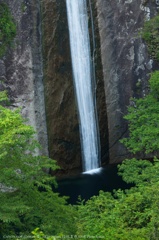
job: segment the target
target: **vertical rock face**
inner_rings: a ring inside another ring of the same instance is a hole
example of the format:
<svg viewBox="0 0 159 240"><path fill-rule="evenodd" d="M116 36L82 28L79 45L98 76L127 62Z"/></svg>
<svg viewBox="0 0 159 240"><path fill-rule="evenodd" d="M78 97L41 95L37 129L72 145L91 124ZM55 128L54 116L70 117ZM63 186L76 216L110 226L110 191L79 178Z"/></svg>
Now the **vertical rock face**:
<svg viewBox="0 0 159 240"><path fill-rule="evenodd" d="M48 140L50 157L56 160L62 169L57 174L70 174L82 171L79 129L76 103L73 84L68 29L65 0L5 0L13 15L17 26L17 35L14 42L14 47L8 50L7 54L0 61L0 90L7 89L11 101L12 107L22 107L22 114L35 129L37 132L37 137L43 147L42 154L48 154L46 122L45 117L47 118ZM94 24L96 39L96 48L95 59L97 83L97 109L99 121L99 126L101 142L101 149L103 164L108 160L108 152L107 150L108 144L107 140L109 136L109 147L110 163L116 163L121 161L128 156L127 150L118 142L122 137L127 136L127 123L123 120L123 116L127 111L127 107L130 103L130 97L138 97L143 96L148 90L147 80L149 79L149 73L156 67L156 63L148 56L146 45L139 36L139 32L143 25L145 20L155 15L157 11L158 1L128 0L91 0L94 18ZM41 29L41 24L43 25L42 29L43 41L43 59L41 51L42 44ZM95 4L97 8L98 15L96 18ZM98 40L98 30L99 28L100 44ZM100 60L100 52L102 57L102 66ZM43 80L44 78L45 92L43 86ZM44 91L45 93L45 105L44 102ZM0 3L5 1L0 0ZM89 20L90 28L91 24Z"/></svg>
<svg viewBox="0 0 159 240"><path fill-rule="evenodd" d="M71 172L76 173L81 171L81 155L79 130L76 105L73 84L69 40L69 36L66 11L66 4L64 0L44 0L42 4L43 20L43 33L44 39L43 43L44 61L45 94L48 137L50 157L56 160L62 169L57 174L70 174Z"/></svg>
<svg viewBox="0 0 159 240"><path fill-rule="evenodd" d="M43 1L37 0L6 0L5 2L9 7L14 18L17 28L17 34L15 39L13 48L8 49L7 53L0 61L0 90L7 89L11 103L12 108L22 107L22 114L35 129L37 132L37 137L43 147L41 152L46 155L48 154L48 142L49 144L49 155L59 163L61 169L57 174L63 174L64 175L81 172L82 168L79 128L76 103L72 77L72 70L70 53L69 34L68 30L65 0L47 0ZM107 126L106 116L105 97L103 82L103 78L100 60L100 52L96 52L97 76L97 105L99 120L99 127L101 139L101 148L103 163L107 161L107 136L106 132ZM47 134L45 117L47 117L48 140L47 144ZM95 23L95 31L98 32L97 23ZM45 86L45 104L44 101L44 91L43 82ZM42 54L42 34L43 36L43 57ZM44 71L44 83L43 80L43 69ZM0 0L0 3L5 1Z"/></svg>
<svg viewBox="0 0 159 240"><path fill-rule="evenodd" d="M17 34L12 48L10 48L4 57L0 61L0 89L2 90L6 89L8 91L9 97L11 101L11 105L13 108L18 107L22 107L22 114L34 128L37 132L37 138L41 144L42 148L41 153L46 155L48 154L46 126L44 101L43 80L42 64L41 45L40 6L38 0L27 0L23 1L17 0L6 0L4 1L0 0L0 3L4 2L8 5L10 9L17 27Z"/></svg>
<svg viewBox="0 0 159 240"><path fill-rule="evenodd" d="M92 23L93 23L93 34L91 30L90 32L91 46L92 45L93 39L94 36L95 48L94 50L92 46L92 55L94 54L93 58L94 60L96 83L96 99L97 115L98 119L97 119L99 127L100 142L101 150L101 162L102 166L108 163L109 158L109 154L108 133L108 126L107 119L106 102L104 86L103 71L101 59L100 44L100 40L98 23L97 14L96 0L90 0L92 1L88 1L88 14L91 15L90 12L90 6L92 10L93 20L93 22L91 22L92 20L90 16L89 24L91 27Z"/></svg>
<svg viewBox="0 0 159 240"><path fill-rule="evenodd" d="M108 120L109 142L110 163L114 163L122 161L122 160L129 155L123 145L119 143L119 139L127 135L127 124L123 119L123 115L125 115L127 111L127 107L129 104L130 97L144 96L144 95L147 90L147 81L149 77L149 72L151 72L155 65L147 52L146 46L139 36L139 32L145 21L155 14L157 10L157 6L156 1L126 0L97 0L98 20L100 35L103 70L105 86L106 103Z"/></svg>
<svg viewBox="0 0 159 240"><path fill-rule="evenodd" d="M43 43L44 61L45 90L46 108L49 145L49 153L52 158L56 159L61 168L61 170L56 174L70 174L80 172L82 168L79 127L76 99L74 91L72 75L72 68L70 52L69 33L67 21L66 4L65 0L51 0L53 1L43 0L42 8L43 16L43 33L44 39ZM98 67L97 74L97 105L99 120L99 127L101 135L102 155L103 162L106 162L107 150L107 134L104 134L107 130L106 109L105 104L105 95L103 85L103 77L101 67ZM98 51L96 58L100 59ZM97 24L95 24L96 33L97 31ZM101 62L97 61L100 66Z"/></svg>

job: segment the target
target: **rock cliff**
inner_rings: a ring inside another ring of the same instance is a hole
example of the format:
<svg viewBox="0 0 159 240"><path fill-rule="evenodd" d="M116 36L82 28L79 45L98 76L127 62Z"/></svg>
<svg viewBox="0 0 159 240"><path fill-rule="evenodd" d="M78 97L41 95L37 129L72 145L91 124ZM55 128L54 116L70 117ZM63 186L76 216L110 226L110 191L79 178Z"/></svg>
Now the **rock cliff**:
<svg viewBox="0 0 159 240"><path fill-rule="evenodd" d="M122 144L118 143L120 139L128 134L127 129L127 124L123 119L123 115L127 114L127 107L130 103L130 97L142 97L147 91L147 81L149 78L149 73L156 68L156 64L148 54L146 46L139 34L144 24L144 22L148 20L156 14L158 10L158 1L129 0L97 0L98 20L99 30L100 32L101 52L105 87L106 105L108 120L109 144L109 163L114 163L121 162L124 158L130 156Z"/></svg>
<svg viewBox="0 0 159 240"><path fill-rule="evenodd" d="M45 90L46 112L48 135L49 151L50 157L56 160L62 169L57 174L70 174L71 171L76 172L81 171L81 157L80 142L78 121L72 77L72 72L69 42L69 35L68 31L65 1L47 0L43 0L42 6L43 40L44 66L44 80Z"/></svg>
<svg viewBox="0 0 159 240"><path fill-rule="evenodd" d="M23 116L27 118L29 123L34 127L37 132L37 137L42 145L42 154L48 154L48 147L50 157L56 160L62 169L55 174L62 175L66 175L75 174L81 171L82 167L78 115L72 77L72 71L69 42L69 39L65 0L5 0L11 10L13 16L17 26L17 33L13 47L9 49L6 55L0 59L0 90L7 89L11 102L12 108L21 107ZM109 157L109 164L118 163L128 156L128 153L119 140L128 134L127 127L127 123L123 120L123 116L127 111L127 107L130 103L130 97L137 97L144 96L148 89L147 84L149 77L149 73L158 66L147 53L146 45L139 35L144 22L154 16L158 11L159 4L157 0L152 1L136 0L90 0L94 18L94 24L96 48L94 57L95 61L97 84L96 89L101 148L102 165L106 164ZM91 20L89 19L90 33L91 31ZM0 3L5 1L0 0ZM90 6L88 8L90 12Z"/></svg>
<svg viewBox="0 0 159 240"><path fill-rule="evenodd" d="M43 70L41 48L41 30L40 7L40 2L38 1L27 0L23 1L15 0L6 0L4 1L0 0L0 3L5 2L9 7L13 16L17 29L17 33L12 47L9 49L4 57L0 59L0 89L2 90L6 89L8 93L11 103L11 108L21 107L21 111L23 116L27 119L28 123L32 125L37 132L37 138L41 144L42 148L41 153L46 155L48 154L47 139L46 123L45 112L44 97L43 82Z"/></svg>
<svg viewBox="0 0 159 240"><path fill-rule="evenodd" d="M56 174L69 174L81 172L82 166L79 128L78 113L74 90L73 83L71 58L70 54L69 33L67 21L66 4L64 0L59 1L53 0L54 1L45 0L42 5L43 19L42 17L43 27L43 41L44 63L45 94L47 123L48 131L49 153L52 158L56 159L61 168L61 170ZM107 149L107 122L105 102L105 98L103 77L100 59L100 53L98 50L95 56L96 62L97 88L97 107L99 122L99 127L101 139L101 146L102 162L105 163L108 158ZM99 45L98 31L95 6L93 5L94 16L95 18L94 25L97 41L97 45ZM89 22L91 24L91 18Z"/></svg>

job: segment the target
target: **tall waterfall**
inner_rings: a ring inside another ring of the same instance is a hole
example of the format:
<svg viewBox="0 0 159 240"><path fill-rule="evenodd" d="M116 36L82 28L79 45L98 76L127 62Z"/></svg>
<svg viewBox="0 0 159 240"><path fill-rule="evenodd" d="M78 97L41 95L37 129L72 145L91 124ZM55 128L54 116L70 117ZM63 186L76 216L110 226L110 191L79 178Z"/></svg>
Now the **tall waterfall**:
<svg viewBox="0 0 159 240"><path fill-rule="evenodd" d="M83 162L83 170L88 171L94 169L99 168L99 146L98 131L94 95L95 90L93 80L93 70L91 58L90 43L88 25L87 7L86 0L66 0L68 20L70 39L71 53L75 88L79 114L80 124L81 141Z"/></svg>

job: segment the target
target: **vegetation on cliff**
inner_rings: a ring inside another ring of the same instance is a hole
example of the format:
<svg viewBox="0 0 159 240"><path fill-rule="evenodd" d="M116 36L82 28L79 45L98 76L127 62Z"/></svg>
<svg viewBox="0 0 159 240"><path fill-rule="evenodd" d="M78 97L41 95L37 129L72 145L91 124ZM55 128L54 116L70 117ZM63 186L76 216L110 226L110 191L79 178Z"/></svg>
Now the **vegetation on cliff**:
<svg viewBox="0 0 159 240"><path fill-rule="evenodd" d="M146 21L142 31L142 38L146 41L148 48L148 50L150 54L155 60L159 61L159 15L157 15L149 21Z"/></svg>
<svg viewBox="0 0 159 240"><path fill-rule="evenodd" d="M127 121L128 119L129 127L129 137L122 140L121 141L128 149L130 152L135 153L139 152L152 153L157 150L159 150L159 71L156 71L151 74L151 77L149 81L150 91L148 95L147 95L143 98L138 99L132 98L131 101L132 105L128 107L128 114L124 117Z"/></svg>
<svg viewBox="0 0 159 240"><path fill-rule="evenodd" d="M9 9L6 3L0 3L0 57L2 57L5 53L7 49L11 44L16 34L16 26L14 22L13 18Z"/></svg>

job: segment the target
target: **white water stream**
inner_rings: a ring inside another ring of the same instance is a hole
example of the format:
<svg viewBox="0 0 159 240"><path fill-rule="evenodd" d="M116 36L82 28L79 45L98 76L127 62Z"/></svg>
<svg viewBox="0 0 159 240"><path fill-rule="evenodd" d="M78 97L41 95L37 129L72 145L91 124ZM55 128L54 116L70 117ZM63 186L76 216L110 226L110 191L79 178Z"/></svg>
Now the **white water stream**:
<svg viewBox="0 0 159 240"><path fill-rule="evenodd" d="M94 169L99 168L99 158L98 129L97 124L95 104L94 95L95 89L93 89L94 85L92 82L93 81L93 71L91 59L90 42L89 36L88 25L87 7L86 0L66 0L68 21L70 38L71 53L73 70L74 82L78 107L80 123L81 138L81 142L83 159L83 171L88 171Z"/></svg>

